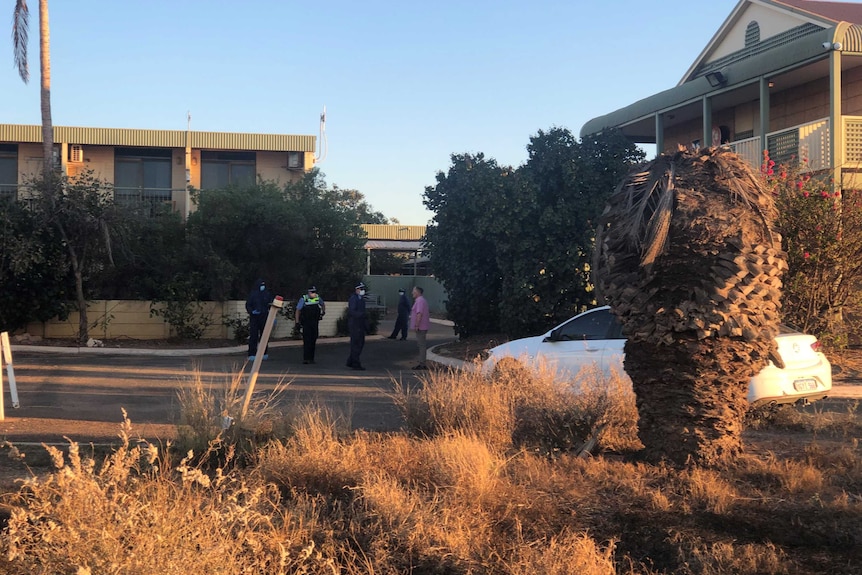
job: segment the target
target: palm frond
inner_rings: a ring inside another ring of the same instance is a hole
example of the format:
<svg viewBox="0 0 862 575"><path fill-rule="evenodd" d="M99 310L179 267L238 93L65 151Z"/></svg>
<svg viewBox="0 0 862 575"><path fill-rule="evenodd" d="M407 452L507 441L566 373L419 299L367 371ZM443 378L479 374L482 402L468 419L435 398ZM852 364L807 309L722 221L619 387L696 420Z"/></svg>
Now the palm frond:
<svg viewBox="0 0 862 575"><path fill-rule="evenodd" d="M12 33L14 54L14 62L19 74L24 82L28 84L29 78L29 72L27 52L28 45L29 13L26 0L17 0L13 14L13 29Z"/></svg>

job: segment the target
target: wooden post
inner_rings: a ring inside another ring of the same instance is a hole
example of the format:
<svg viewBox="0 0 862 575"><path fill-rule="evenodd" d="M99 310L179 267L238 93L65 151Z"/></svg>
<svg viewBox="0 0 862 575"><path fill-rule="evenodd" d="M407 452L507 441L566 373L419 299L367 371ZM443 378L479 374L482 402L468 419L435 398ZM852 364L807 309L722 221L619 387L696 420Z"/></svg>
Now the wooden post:
<svg viewBox="0 0 862 575"><path fill-rule="evenodd" d="M276 296L270 306L267 318L255 358L252 367L246 392L244 398L240 415L240 420L245 417L259 372L260 366L263 360L270 335L278 312L284 305L282 296Z"/></svg>
<svg viewBox="0 0 862 575"><path fill-rule="evenodd" d="M13 408L19 408L19 403L12 361L11 346L9 341L8 332L2 332L0 335L0 420L5 420L5 411L2 380L3 382L2 371L3 363L5 358L6 365L9 381L9 385Z"/></svg>

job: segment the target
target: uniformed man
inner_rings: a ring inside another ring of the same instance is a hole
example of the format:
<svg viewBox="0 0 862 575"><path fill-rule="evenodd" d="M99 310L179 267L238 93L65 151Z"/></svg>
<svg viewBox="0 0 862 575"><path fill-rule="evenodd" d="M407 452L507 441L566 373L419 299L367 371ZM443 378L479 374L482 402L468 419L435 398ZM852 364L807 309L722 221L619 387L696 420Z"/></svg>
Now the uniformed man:
<svg viewBox="0 0 862 575"><path fill-rule="evenodd" d="M368 318L367 317L365 298L366 290L366 285L361 282L354 287L354 294L349 297L348 304L347 318L348 320L348 329L350 337L350 353L346 363L347 367L356 370L365 370L361 363L360 356L364 346Z"/></svg>
<svg viewBox="0 0 862 575"><path fill-rule="evenodd" d="M325 314L325 303L319 295L315 286L308 288L307 294L302 296L298 302L296 308L296 323L300 325L302 329L303 343L303 364L314 364L316 344L319 334L319 323Z"/></svg>

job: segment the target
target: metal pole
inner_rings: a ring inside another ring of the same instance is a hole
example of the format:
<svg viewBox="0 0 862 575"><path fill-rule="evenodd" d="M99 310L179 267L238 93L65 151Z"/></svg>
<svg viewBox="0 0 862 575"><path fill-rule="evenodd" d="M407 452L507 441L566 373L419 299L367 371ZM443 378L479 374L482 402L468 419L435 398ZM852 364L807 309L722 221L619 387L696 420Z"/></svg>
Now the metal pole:
<svg viewBox="0 0 862 575"><path fill-rule="evenodd" d="M240 415L241 419L245 417L255 385L266 348L279 309L283 308L284 303L282 296L276 296L270 306L267 318L255 358L252 367L246 392L244 398Z"/></svg>

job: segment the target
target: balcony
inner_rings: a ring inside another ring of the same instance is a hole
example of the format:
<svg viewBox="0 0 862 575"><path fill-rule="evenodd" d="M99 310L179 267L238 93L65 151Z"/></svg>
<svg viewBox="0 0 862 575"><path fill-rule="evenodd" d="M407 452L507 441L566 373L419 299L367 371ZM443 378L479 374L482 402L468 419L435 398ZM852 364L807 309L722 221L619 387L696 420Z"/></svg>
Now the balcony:
<svg viewBox="0 0 862 575"><path fill-rule="evenodd" d="M754 137L730 143L731 148L752 165L756 169L760 169L764 149L768 149L770 158L779 164L787 164L795 157L804 163L803 171L819 171L831 168L829 147L831 134L829 117L810 122L767 134L767 146L762 146L760 137ZM845 140L844 167L862 167L862 116L843 116Z"/></svg>
<svg viewBox="0 0 862 575"><path fill-rule="evenodd" d="M11 200L13 201L17 199L17 194L18 186L11 184L0 184L0 201L5 200Z"/></svg>
<svg viewBox="0 0 862 575"><path fill-rule="evenodd" d="M178 192L185 193L185 190L181 189L162 188L114 187L114 199L117 204L130 208L139 208L152 215L165 210L163 209L174 210L173 193Z"/></svg>

